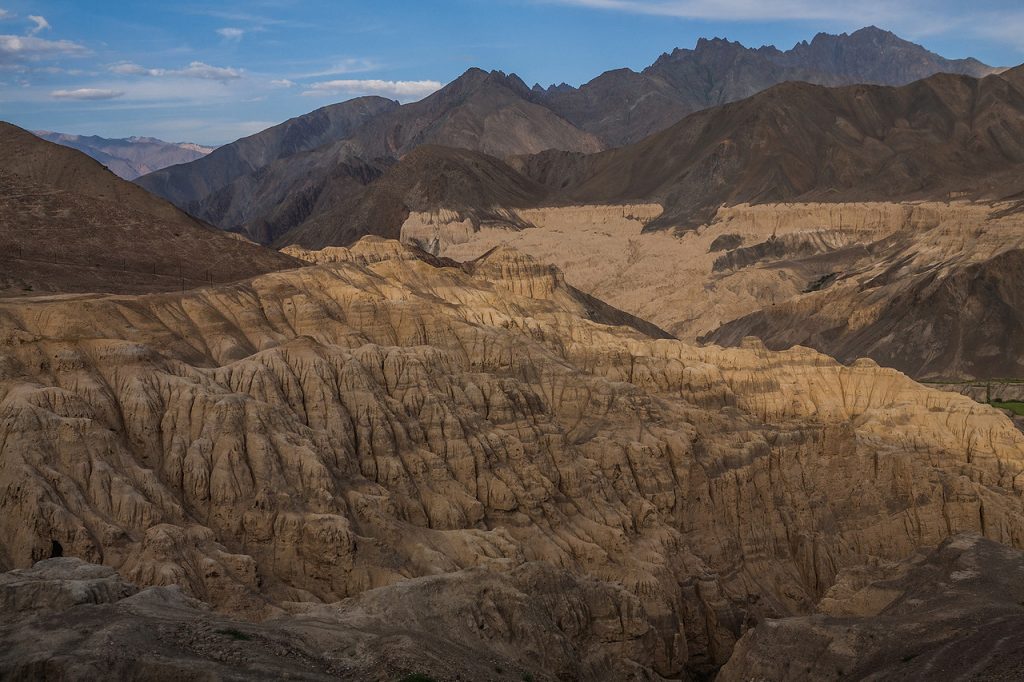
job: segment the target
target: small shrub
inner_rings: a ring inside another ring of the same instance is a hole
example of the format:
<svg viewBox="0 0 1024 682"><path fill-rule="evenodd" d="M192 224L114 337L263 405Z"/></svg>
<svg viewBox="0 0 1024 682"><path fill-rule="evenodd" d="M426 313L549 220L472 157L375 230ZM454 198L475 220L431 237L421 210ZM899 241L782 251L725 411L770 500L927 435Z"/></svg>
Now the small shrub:
<svg viewBox="0 0 1024 682"><path fill-rule="evenodd" d="M253 639L252 636L239 630L232 628L225 628L216 630L217 633L230 637L235 640L244 641L249 641Z"/></svg>

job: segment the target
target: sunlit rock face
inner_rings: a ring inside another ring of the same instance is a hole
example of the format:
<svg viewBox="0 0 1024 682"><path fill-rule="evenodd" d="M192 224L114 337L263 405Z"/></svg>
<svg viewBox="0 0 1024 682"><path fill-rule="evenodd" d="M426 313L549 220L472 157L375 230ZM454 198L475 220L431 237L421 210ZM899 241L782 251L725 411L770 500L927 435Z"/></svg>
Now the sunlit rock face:
<svg viewBox="0 0 1024 682"><path fill-rule="evenodd" d="M0 301L0 565L25 568L55 552L110 566L138 586L181 585L186 594L245 619L272 617L293 602L333 602L382 588L416 620L437 603L417 591L404 603L399 590L409 579L477 576L446 588L461 594L434 623L439 637L458 642L467 612L489 628L488 647L530 642L535 667L587 680L647 673L668 677L709 672L726 662L739 636L762 619L806 613L835 583L838 572L873 558L895 562L964 530L1013 546L1024 546L1024 437L1003 414L963 396L924 388L897 372L864 360L845 366L806 348L773 353L754 341L734 349L689 346L568 286L560 271L507 247L460 265L391 241L364 239L352 248L307 258L322 264L178 294ZM494 580L492 611L465 595Z"/></svg>

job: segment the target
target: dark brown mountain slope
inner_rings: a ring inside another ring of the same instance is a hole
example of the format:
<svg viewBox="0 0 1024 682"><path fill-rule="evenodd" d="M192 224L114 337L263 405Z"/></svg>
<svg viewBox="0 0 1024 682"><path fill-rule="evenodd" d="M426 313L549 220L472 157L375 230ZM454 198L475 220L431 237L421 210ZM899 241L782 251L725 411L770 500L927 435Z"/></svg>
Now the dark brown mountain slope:
<svg viewBox="0 0 1024 682"><path fill-rule="evenodd" d="M748 630L738 643L732 658L715 679L719 681L780 680L807 682L829 679L866 680L1017 680L1024 670L1024 596L1019 579L1024 568L1022 552L968 533L945 540L937 549L896 564L882 563L844 573L811 615L793 618L767 620Z"/></svg>
<svg viewBox="0 0 1024 682"><path fill-rule="evenodd" d="M665 128L689 113L749 97L771 86L786 81L802 81L831 86L855 84L903 85L941 72L982 77L996 70L973 59L949 60L877 27L868 27L850 34L832 35L820 33L809 43L805 41L785 52L770 46L754 49L724 39L700 40L694 49L677 49L665 54L640 73L625 69L606 72L578 89L564 85L533 89L534 98L582 129L593 132L612 147L634 142Z"/></svg>
<svg viewBox="0 0 1024 682"><path fill-rule="evenodd" d="M299 265L294 259L224 233L195 219L138 187L123 180L81 152L45 141L13 125L0 122L0 146L5 152L0 161L0 292L7 295L38 291L79 291L124 292L172 290L246 278Z"/></svg>
<svg viewBox="0 0 1024 682"><path fill-rule="evenodd" d="M478 152L425 144L410 152L378 179L364 187L352 188L340 184L333 191L324 193L310 217L281 239L281 244L297 244L311 249L333 244L349 244L368 234L398 239L403 223L412 211L429 211L439 209L456 212L476 225L493 221L515 224L517 219L506 209L522 208L542 203L547 193L544 187L524 177L496 158Z"/></svg>
<svg viewBox="0 0 1024 682"><path fill-rule="evenodd" d="M881 200L944 196L952 190L978 196L1009 195L1024 157L1024 67L981 79L941 74L900 88L861 85L835 88L788 82L742 101L691 115L676 125L637 144L590 156L548 154L516 162L519 169L549 186L561 201L586 203L653 200L665 205L665 215L650 227L687 226L707 221L719 205L800 200Z"/></svg>
<svg viewBox="0 0 1024 682"><path fill-rule="evenodd" d="M391 115L378 118L370 122L353 137L352 142L363 158L398 157L423 144L436 144L479 151L499 157L536 153L549 149L588 152L600 151L604 146L594 135L581 131L545 107L528 101L531 92L519 77L498 71L487 72L474 68L429 97L402 107Z"/></svg>
<svg viewBox="0 0 1024 682"><path fill-rule="evenodd" d="M606 73L578 90L567 86L530 90L516 75L472 69L431 96L404 106L371 97L328 107L223 148L203 160L161 171L140 179L140 184L194 215L227 230L240 231L263 243L278 242L284 233L310 220L318 221L318 205L356 200L360 187L376 179L387 166L421 144L436 144L483 152L500 158L558 150L575 153L594 153L609 143L621 144L659 131L693 111L748 96L783 80L805 80L833 85L865 80L894 84L943 70L982 75L993 69L973 60L949 61L880 29L867 28L848 36L821 35L784 53L772 47L753 50L722 40L701 40L695 50L674 50L640 74L624 69Z"/></svg>
<svg viewBox="0 0 1024 682"><path fill-rule="evenodd" d="M208 172L216 155L232 156L234 145L228 145L200 162L180 166L139 179L140 184L171 200L189 212L224 229L244 232L254 239L269 244L289 230L310 221L325 221L318 211L341 202L348 206L361 201L361 187L376 179L389 164L423 144L439 144L502 156L534 153L551 148L595 153L603 147L595 136L579 130L544 107L528 101L529 90L517 76L471 69L451 84L423 100L368 117L359 128L334 131L335 137L321 146L286 155L233 176L228 183L210 179Z"/></svg>
<svg viewBox="0 0 1024 682"><path fill-rule="evenodd" d="M139 178L139 185L183 208L189 204L227 185L237 178L247 175L279 159L314 149L323 145L349 136L359 127L374 117L399 108L398 102L378 97L362 97L319 109L219 148L209 155L191 163L173 166Z"/></svg>

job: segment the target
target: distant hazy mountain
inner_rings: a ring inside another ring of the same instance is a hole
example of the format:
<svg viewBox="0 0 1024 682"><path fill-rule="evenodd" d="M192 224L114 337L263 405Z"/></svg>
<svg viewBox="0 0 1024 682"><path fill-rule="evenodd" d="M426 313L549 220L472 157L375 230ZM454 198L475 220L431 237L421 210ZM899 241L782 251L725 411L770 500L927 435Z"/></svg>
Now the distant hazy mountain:
<svg viewBox="0 0 1024 682"><path fill-rule="evenodd" d="M974 59L949 60L877 27L867 27L850 34L832 35L819 32L810 43L803 41L785 52L769 46L754 49L722 39L700 39L694 49L677 49L665 54L640 73L625 68L605 73L577 89L563 84L543 89L534 85L533 100L542 103L577 126L595 134L610 146L633 142L667 127L689 113L751 96L765 88L786 81L802 81L831 86L861 83L899 86L939 73L952 73L979 77L998 71Z"/></svg>
<svg viewBox="0 0 1024 682"><path fill-rule="evenodd" d="M46 140L82 151L106 166L112 171L124 179L133 180L140 176L172 165L186 163L199 159L212 152L214 148L191 143L172 143L149 137L132 137L120 139L110 139L97 136L86 136L46 131L34 131L36 135Z"/></svg>

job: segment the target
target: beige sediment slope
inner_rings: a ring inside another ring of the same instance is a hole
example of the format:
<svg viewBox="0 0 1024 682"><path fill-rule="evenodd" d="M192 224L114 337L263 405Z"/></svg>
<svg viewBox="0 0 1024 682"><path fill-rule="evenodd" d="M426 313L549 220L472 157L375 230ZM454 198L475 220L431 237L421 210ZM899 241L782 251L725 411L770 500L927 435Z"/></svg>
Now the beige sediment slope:
<svg viewBox="0 0 1024 682"><path fill-rule="evenodd" d="M656 214L656 206L581 206L517 212L527 230L487 225L475 231L454 213L414 214L403 228L402 239L456 260L469 260L502 243L558 265L572 284L622 309L649 320L689 342L704 337L734 346L748 335L758 335L774 348L806 344L847 361L866 355L922 377L1017 376L1016 358L1012 292L1012 260L1024 245L1024 217L1018 213L1003 214L1001 206L963 202L924 202L916 203L814 203L722 207L710 224L678 234L641 231ZM979 314L953 332L944 318L966 296ZM972 325L993 339L969 339ZM1002 355L1009 362L993 362Z"/></svg>
<svg viewBox="0 0 1024 682"><path fill-rule="evenodd" d="M871 242L905 225L907 209L898 205L838 205L744 206L721 209L714 224L676 236L667 231L641 233L645 225L660 214L660 205L582 206L515 211L516 216L534 228L520 230L485 226L476 231L456 213L413 214L402 228L402 239L456 260L472 260L496 245L507 244L560 267L572 284L616 306L657 324L689 342L731 320L796 295L807 285L806 275L782 269L752 268L715 274L713 264L727 249L711 250L717 238L735 236L732 248L757 245L775 236L794 234L817 240Z"/></svg>
<svg viewBox="0 0 1024 682"><path fill-rule="evenodd" d="M138 586L174 585L228 613L260 620L296 603L332 602L357 595L375 615L392 613L432 640L411 634L375 644L380 657L393 650L493 651L540 679L621 679L708 673L727 660L738 637L761 619L807 613L844 570L874 557L895 561L965 530L1011 545L1024 545L1024 436L1000 412L953 393L930 390L891 370L864 361L845 367L807 348L774 353L753 342L737 349L700 348L613 325L617 313L567 286L558 271L510 248L498 248L466 268L420 254L395 242L367 239L322 264L179 294L0 301L0 568L25 567L52 554L55 540L66 554L109 566ZM406 581L469 571L478 577L450 584L451 600ZM446 678L457 655L423 659L425 671ZM580 593L576 608L557 596Z"/></svg>

